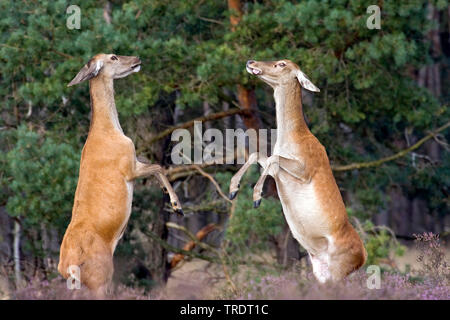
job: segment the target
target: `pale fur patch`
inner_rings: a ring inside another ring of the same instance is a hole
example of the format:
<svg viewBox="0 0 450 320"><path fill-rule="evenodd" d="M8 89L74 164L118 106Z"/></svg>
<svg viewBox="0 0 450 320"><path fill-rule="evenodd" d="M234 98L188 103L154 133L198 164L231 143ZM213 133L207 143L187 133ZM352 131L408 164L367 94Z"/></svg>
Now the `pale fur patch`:
<svg viewBox="0 0 450 320"><path fill-rule="evenodd" d="M297 70L296 72L296 76L301 86L306 89L315 92L320 92L320 89L315 86L311 81L301 70Z"/></svg>
<svg viewBox="0 0 450 320"><path fill-rule="evenodd" d="M116 108L110 108L110 116L115 129L122 133L123 133L123 129L122 129L118 118L118 114Z"/></svg>
<svg viewBox="0 0 450 320"><path fill-rule="evenodd" d="M311 263L312 261L313 273L315 277L316 277L319 282L324 283L329 280L331 280L331 274L329 268L330 262L330 258L329 254L325 253L321 254L320 254L313 257L310 255Z"/></svg>
<svg viewBox="0 0 450 320"><path fill-rule="evenodd" d="M94 74L96 77L98 73L103 66L103 61L101 60L97 60L96 63L96 67L94 73Z"/></svg>

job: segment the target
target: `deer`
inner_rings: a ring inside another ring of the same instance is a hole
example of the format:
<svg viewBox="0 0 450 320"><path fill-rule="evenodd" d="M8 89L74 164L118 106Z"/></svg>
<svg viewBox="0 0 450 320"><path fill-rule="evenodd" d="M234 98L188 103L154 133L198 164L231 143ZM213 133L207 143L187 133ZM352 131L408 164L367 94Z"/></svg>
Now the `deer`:
<svg viewBox="0 0 450 320"><path fill-rule="evenodd" d="M287 59L276 61L259 61L249 60L246 65L247 72L255 76L273 88L276 113L277 136L272 155L268 157L257 152L250 154L247 161L231 179L229 199L233 200L239 191L241 178L251 165L257 163L262 167L261 175L254 187L253 198L255 209L260 206L264 182L268 174L274 178L283 212L293 236L308 253L315 278L321 283L340 281L348 275L363 266L367 258L367 253L361 239L349 220L343 200L335 180L325 148L311 132L304 119L302 107L302 88L315 92L321 92L301 70L298 65Z"/></svg>
<svg viewBox="0 0 450 320"><path fill-rule="evenodd" d="M161 166L157 164L148 164L137 160L133 141L124 134L120 125L114 97L114 81L140 71L141 61L138 57L109 54L97 54L83 67L68 85L69 87L88 80L90 89L91 119L89 132L81 154L79 176L75 194L71 220L64 235L60 249L59 272L64 278L76 278L73 274L76 269L70 266L79 267L79 281L98 297L102 298L111 292L111 285L114 268L113 263L113 255L117 244L123 235L131 213L134 181L139 178L154 176L164 191L169 194L172 208L178 215L183 215L181 205Z"/></svg>

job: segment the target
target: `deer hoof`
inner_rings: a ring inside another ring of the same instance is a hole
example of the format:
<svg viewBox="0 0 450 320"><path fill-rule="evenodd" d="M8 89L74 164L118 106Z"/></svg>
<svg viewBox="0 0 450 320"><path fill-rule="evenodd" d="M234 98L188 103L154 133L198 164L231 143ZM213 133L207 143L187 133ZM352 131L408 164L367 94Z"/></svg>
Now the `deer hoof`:
<svg viewBox="0 0 450 320"><path fill-rule="evenodd" d="M261 199L254 201L253 206L254 208L258 208L259 207L261 203Z"/></svg>
<svg viewBox="0 0 450 320"><path fill-rule="evenodd" d="M174 209L175 213L177 213L179 216L184 217L184 213L182 209L180 208L176 208L178 209Z"/></svg>
<svg viewBox="0 0 450 320"><path fill-rule="evenodd" d="M235 192L231 192L229 195L229 199L232 200L235 198L238 192L239 191L233 191Z"/></svg>

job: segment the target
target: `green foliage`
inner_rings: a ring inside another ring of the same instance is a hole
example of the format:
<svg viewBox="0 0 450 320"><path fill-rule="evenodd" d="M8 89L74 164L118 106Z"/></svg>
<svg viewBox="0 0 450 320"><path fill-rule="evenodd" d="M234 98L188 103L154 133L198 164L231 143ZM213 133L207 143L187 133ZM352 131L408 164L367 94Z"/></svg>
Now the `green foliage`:
<svg viewBox="0 0 450 320"><path fill-rule="evenodd" d="M2 165L3 176L0 182L0 188L7 191L9 195L6 204L6 208L9 214L22 218L27 227L39 226L43 224L61 229L65 228L71 212L78 174L79 158L79 151L74 149L70 144L62 142L48 134L43 136L21 125L15 132L15 145L6 155L6 160Z"/></svg>
<svg viewBox="0 0 450 320"><path fill-rule="evenodd" d="M366 233L366 239L364 239L365 247L367 251L368 255L366 265L376 265L380 263L382 259L390 258L392 254L399 256L403 255L406 249L405 247L398 242L389 229L382 227L377 227L373 225L370 221L366 221L363 228Z"/></svg>
<svg viewBox="0 0 450 320"><path fill-rule="evenodd" d="M250 251L267 249L267 243L273 240L282 231L283 223L283 214L280 202L272 198L264 198L261 203L259 209L254 209L252 200L253 190L252 186L256 183L260 173L258 168L254 165L242 180L240 189L237 198L237 203L232 217L229 222L226 233L226 238L235 246L244 253L248 253Z"/></svg>

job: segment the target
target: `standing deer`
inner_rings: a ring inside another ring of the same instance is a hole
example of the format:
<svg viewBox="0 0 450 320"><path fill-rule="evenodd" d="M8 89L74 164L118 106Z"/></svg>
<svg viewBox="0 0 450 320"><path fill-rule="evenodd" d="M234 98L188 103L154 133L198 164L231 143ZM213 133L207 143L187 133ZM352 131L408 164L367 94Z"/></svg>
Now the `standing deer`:
<svg viewBox="0 0 450 320"><path fill-rule="evenodd" d="M230 200L236 196L241 178L249 166L257 162L262 166L263 171L254 188L253 199L255 208L260 206L263 184L268 174L275 179L278 193L287 222L294 237L307 251L311 260L314 274L319 282L337 281L364 265L367 255L362 241L349 221L341 195L333 175L325 149L308 128L303 117L301 97L301 87L316 92L320 91L306 76L295 63L288 60L272 61L255 61L251 60L247 62L246 68L249 73L255 75L273 88L276 105L277 137L272 156L267 158L255 152L249 156L248 160L232 178L230 186Z"/></svg>
<svg viewBox="0 0 450 320"><path fill-rule="evenodd" d="M79 267L81 283L85 285L101 298L109 291L113 273L113 254L118 241L122 236L130 216L135 179L154 175L168 194L174 211L181 215L183 214L179 201L160 165L142 163L136 159L134 143L124 133L120 125L115 104L113 83L115 79L122 78L140 70L141 61L138 57L109 54L98 54L91 59L68 85L69 87L89 79L92 115L89 133L82 152L78 183L75 195L71 221L66 231L61 246L58 270L65 279L71 276L69 267L75 266Z"/></svg>

